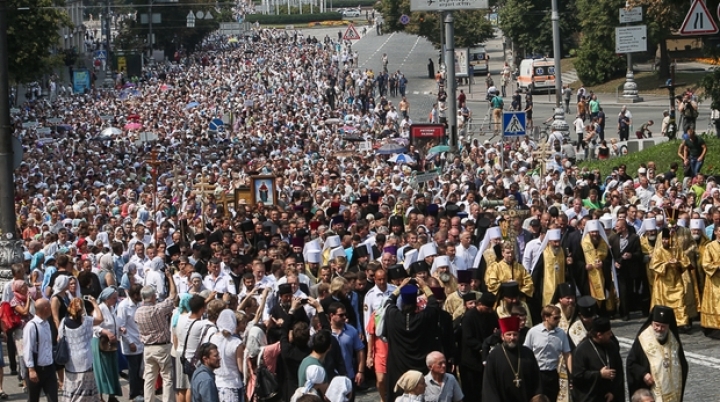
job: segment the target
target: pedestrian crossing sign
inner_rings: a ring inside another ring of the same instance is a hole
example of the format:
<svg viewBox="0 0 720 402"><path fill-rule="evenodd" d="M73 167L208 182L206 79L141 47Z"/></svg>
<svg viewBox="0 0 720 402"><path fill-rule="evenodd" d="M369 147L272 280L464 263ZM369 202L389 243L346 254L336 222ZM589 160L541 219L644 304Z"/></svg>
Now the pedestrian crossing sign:
<svg viewBox="0 0 720 402"><path fill-rule="evenodd" d="M503 112L503 136L509 137L512 136L522 136L526 135L526 116L525 112L521 111L515 111L511 112Z"/></svg>
<svg viewBox="0 0 720 402"><path fill-rule="evenodd" d="M354 26L353 24L349 25L344 34L343 39L346 40L358 40L362 38Z"/></svg>

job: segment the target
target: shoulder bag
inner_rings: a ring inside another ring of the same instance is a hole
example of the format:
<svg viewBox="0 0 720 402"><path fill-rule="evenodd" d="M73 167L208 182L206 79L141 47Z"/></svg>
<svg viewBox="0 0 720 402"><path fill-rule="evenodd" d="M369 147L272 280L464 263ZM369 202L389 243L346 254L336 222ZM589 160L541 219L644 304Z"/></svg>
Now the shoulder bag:
<svg viewBox="0 0 720 402"><path fill-rule="evenodd" d="M185 339L183 351L180 359L182 366L183 373L187 375L191 379L196 369L196 360L194 357L189 360L185 357L188 342L191 331L193 326L198 320L194 320L191 324Z"/></svg>
<svg viewBox="0 0 720 402"><path fill-rule="evenodd" d="M66 365L70 360L70 350L65 334L65 319L63 319L62 326L62 330L63 334L59 339L56 346L54 347L53 356L54 363L58 365Z"/></svg>

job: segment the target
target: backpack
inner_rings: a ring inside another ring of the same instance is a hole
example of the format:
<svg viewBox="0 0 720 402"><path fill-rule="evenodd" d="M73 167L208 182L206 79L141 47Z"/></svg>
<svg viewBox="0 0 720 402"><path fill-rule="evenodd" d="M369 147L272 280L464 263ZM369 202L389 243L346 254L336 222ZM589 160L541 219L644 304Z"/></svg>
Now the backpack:
<svg viewBox="0 0 720 402"><path fill-rule="evenodd" d="M256 381L254 395L260 401L273 401L277 397L279 397L280 385L275 375L264 364L260 363L255 371L256 377Z"/></svg>
<svg viewBox="0 0 720 402"><path fill-rule="evenodd" d="M381 302L380 307L374 311L375 317L374 316L375 322L375 330L376 336L380 338L387 343L387 338L381 335L384 331L385 319L385 313L388 307L387 298L383 298Z"/></svg>
<svg viewBox="0 0 720 402"><path fill-rule="evenodd" d="M684 117L696 119L699 115L699 114L698 110L694 107L693 107L691 102L686 102L683 112Z"/></svg>
<svg viewBox="0 0 720 402"><path fill-rule="evenodd" d="M4 301L0 303L0 326L1 324L5 333L9 332L13 330L22 326L22 319L20 315L15 312L13 308L8 301Z"/></svg>

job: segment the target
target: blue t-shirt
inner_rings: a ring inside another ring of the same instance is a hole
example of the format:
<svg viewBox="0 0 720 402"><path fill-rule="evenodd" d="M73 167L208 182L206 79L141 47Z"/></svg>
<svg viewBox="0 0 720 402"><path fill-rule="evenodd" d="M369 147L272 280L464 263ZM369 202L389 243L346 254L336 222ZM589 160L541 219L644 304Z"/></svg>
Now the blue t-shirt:
<svg viewBox="0 0 720 402"><path fill-rule="evenodd" d="M364 345L361 340L358 331L352 326L346 324L341 332L337 334L333 329L332 333L340 345L341 353L346 367L347 377L353 379L355 375L355 370L353 366L353 354L358 351L363 349Z"/></svg>

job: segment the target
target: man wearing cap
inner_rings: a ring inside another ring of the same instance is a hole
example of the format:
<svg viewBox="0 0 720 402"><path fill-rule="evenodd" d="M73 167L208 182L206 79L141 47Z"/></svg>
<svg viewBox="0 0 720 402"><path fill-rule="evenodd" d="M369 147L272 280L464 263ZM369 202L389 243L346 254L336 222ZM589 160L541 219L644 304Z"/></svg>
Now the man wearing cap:
<svg viewBox="0 0 720 402"><path fill-rule="evenodd" d="M438 335L439 305L432 291L422 279L416 279L417 286L410 283L411 279L407 277L401 285L393 291L387 301L387 308L385 314L385 325L383 334L388 340L387 385L395 384L402 374L409 370L426 371L425 359L427 354L439 348ZM419 310L417 304L418 293L420 289L427 298L427 303L425 309ZM388 401L394 401L396 396L390 385L387 390L379 390L379 392L388 392ZM401 307L396 306L398 297L402 300Z"/></svg>
<svg viewBox="0 0 720 402"><path fill-rule="evenodd" d="M519 344L519 316L510 316L499 320L503 343L489 353L484 371L482 391L482 400L487 401L529 401L536 395L543 394L539 366L534 354L529 348Z"/></svg>
<svg viewBox="0 0 720 402"><path fill-rule="evenodd" d="M533 296L534 288L533 282L531 276L520 264L515 261L515 250L512 243L504 243L502 249L503 260L489 266L485 274L485 281L488 291L494 294L497 294L501 284L508 281L516 281L520 287L520 291L528 298Z"/></svg>
<svg viewBox="0 0 720 402"><path fill-rule="evenodd" d="M639 389L648 388L658 401L682 401L688 372L688 365L679 335L673 308L661 305L656 305L634 341L626 360L628 391L631 396Z"/></svg>
<svg viewBox="0 0 720 402"><path fill-rule="evenodd" d="M604 305L606 298L605 265L610 263L609 258L610 253L605 232L601 227L600 221L596 220L589 220L586 223L583 237L581 243L584 259L584 267L578 267L574 277L576 284L582 284L585 289L581 289L581 294L586 295L590 295Z"/></svg>
<svg viewBox="0 0 720 402"><path fill-rule="evenodd" d="M483 383L481 380L485 366L482 354L483 342L499 328L499 319L493 308L496 299L492 293L487 292L482 294L480 300L476 302L474 307L463 308L463 314L459 317L460 323L460 333L459 346L460 352L459 367L462 389L465 396L465 402L480 401Z"/></svg>
<svg viewBox="0 0 720 402"><path fill-rule="evenodd" d="M467 301L475 301L477 297L477 293L471 290L470 285L472 272L468 270L457 271L457 290L448 295L443 306L444 310L451 314L453 319L456 319L462 315L465 311L465 305Z"/></svg>
<svg viewBox="0 0 720 402"><path fill-rule="evenodd" d="M608 239L617 275L620 305L619 306L619 313L624 320L628 320L631 309L639 307L645 317L649 311L649 301L650 297L647 276L642 263L643 257L639 237L629 232L628 224L625 219L618 219L615 225L615 233L611 234Z"/></svg>
<svg viewBox="0 0 720 402"><path fill-rule="evenodd" d="M625 400L624 374L624 368L618 345L614 341L609 319L605 317L597 317L593 321L586 338L577 347L572 354L573 402L605 402L612 401L619 402Z"/></svg>
<svg viewBox="0 0 720 402"><path fill-rule="evenodd" d="M427 275L432 267L434 259L437 255L437 250L436 246L432 243L428 243L423 245L418 252L417 261L413 262L409 267L408 272L411 276L423 275Z"/></svg>
<svg viewBox="0 0 720 402"><path fill-rule="evenodd" d="M565 253L560 244L561 234L560 229L549 229L544 239L532 264L532 279L534 287L534 293L531 304L534 305L535 311L539 311L542 306L546 306L550 304L559 284L565 282L566 268L567 259ZM533 320L539 323L538 316L534 316Z"/></svg>
<svg viewBox="0 0 720 402"><path fill-rule="evenodd" d="M598 316L598 305L596 300L590 296L581 296L577 301L577 305L578 319L571 324L568 331L569 338L574 349L586 337L594 319Z"/></svg>
<svg viewBox="0 0 720 402"><path fill-rule="evenodd" d="M654 274L654 281L652 285L652 296L651 305L663 305L675 309L674 317L677 321L677 326L683 331L691 330L688 307L685 303L685 294L686 290L683 273L691 267L690 261L683 249L677 245L669 229L664 228L658 240L650 263L650 267Z"/></svg>

